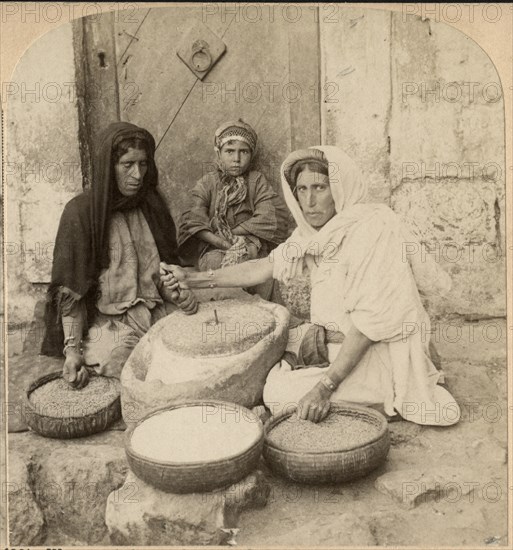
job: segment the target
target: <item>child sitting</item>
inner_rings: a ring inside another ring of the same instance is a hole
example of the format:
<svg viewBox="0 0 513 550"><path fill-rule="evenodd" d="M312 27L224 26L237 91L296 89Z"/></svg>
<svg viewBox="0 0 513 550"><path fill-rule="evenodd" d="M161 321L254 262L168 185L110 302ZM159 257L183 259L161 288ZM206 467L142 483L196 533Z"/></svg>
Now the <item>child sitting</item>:
<svg viewBox="0 0 513 550"><path fill-rule="evenodd" d="M198 254L198 268L202 271L224 267L253 259L266 257L273 248L287 238L288 213L284 203L261 172L250 168L257 142L257 135L249 124L240 120L223 124L215 133L214 143L218 170L205 174L191 191L191 203L182 215L179 227L178 245L181 255L188 256L191 252L191 244Z"/></svg>

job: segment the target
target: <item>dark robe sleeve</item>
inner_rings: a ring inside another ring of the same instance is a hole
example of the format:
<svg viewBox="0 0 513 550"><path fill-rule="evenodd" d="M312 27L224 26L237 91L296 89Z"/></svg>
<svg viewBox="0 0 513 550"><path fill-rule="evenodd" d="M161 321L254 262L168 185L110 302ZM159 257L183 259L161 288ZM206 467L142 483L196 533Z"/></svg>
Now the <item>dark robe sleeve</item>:
<svg viewBox="0 0 513 550"><path fill-rule="evenodd" d="M45 308L45 333L41 351L42 355L62 356L64 337L62 326L62 314L66 315L76 304L84 300L80 307L85 305L88 312L94 307L95 279L95 271L92 262L92 249L89 218L89 196L86 192L67 203L61 217L54 247L51 283L48 290ZM84 330L88 327L86 321Z"/></svg>
<svg viewBox="0 0 513 550"><path fill-rule="evenodd" d="M181 265L179 258L175 225L167 206L157 190L153 190L147 197L145 202L140 206L147 221L155 241L159 254L160 260L170 264Z"/></svg>

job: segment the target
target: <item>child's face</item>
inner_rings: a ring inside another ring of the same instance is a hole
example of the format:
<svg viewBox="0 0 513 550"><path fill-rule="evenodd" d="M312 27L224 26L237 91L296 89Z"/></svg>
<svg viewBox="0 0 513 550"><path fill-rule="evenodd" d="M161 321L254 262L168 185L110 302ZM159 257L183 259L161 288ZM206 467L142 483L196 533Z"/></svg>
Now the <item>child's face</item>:
<svg viewBox="0 0 513 550"><path fill-rule="evenodd" d="M237 140L231 140L224 144L218 154L219 159L225 170L232 176L238 176L244 174L249 167L252 155L250 147L244 142Z"/></svg>

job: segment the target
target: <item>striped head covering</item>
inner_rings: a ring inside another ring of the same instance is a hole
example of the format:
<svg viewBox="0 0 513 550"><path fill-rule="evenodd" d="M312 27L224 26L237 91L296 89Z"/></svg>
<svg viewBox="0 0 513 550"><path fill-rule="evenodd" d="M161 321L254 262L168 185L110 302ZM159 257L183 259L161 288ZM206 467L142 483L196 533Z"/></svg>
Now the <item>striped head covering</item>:
<svg viewBox="0 0 513 550"><path fill-rule="evenodd" d="M233 140L238 140L248 144L251 149L252 153L254 153L257 145L257 135L253 128L249 124L245 123L241 118L236 121L232 121L224 123L216 130L214 140L215 147L220 150L226 142Z"/></svg>

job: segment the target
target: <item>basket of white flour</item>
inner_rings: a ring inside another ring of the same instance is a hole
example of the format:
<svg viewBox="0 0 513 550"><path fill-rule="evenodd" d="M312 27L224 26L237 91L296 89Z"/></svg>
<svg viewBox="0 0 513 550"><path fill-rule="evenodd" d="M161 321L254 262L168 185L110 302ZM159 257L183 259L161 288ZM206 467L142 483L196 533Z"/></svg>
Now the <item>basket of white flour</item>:
<svg viewBox="0 0 513 550"><path fill-rule="evenodd" d="M177 493L207 492L236 483L251 473L256 467L262 450L264 433L262 423L252 411L239 405L221 401L207 400L182 403L155 411L143 418L136 426L129 429L126 438L126 455L132 471L142 480L162 491Z"/></svg>

